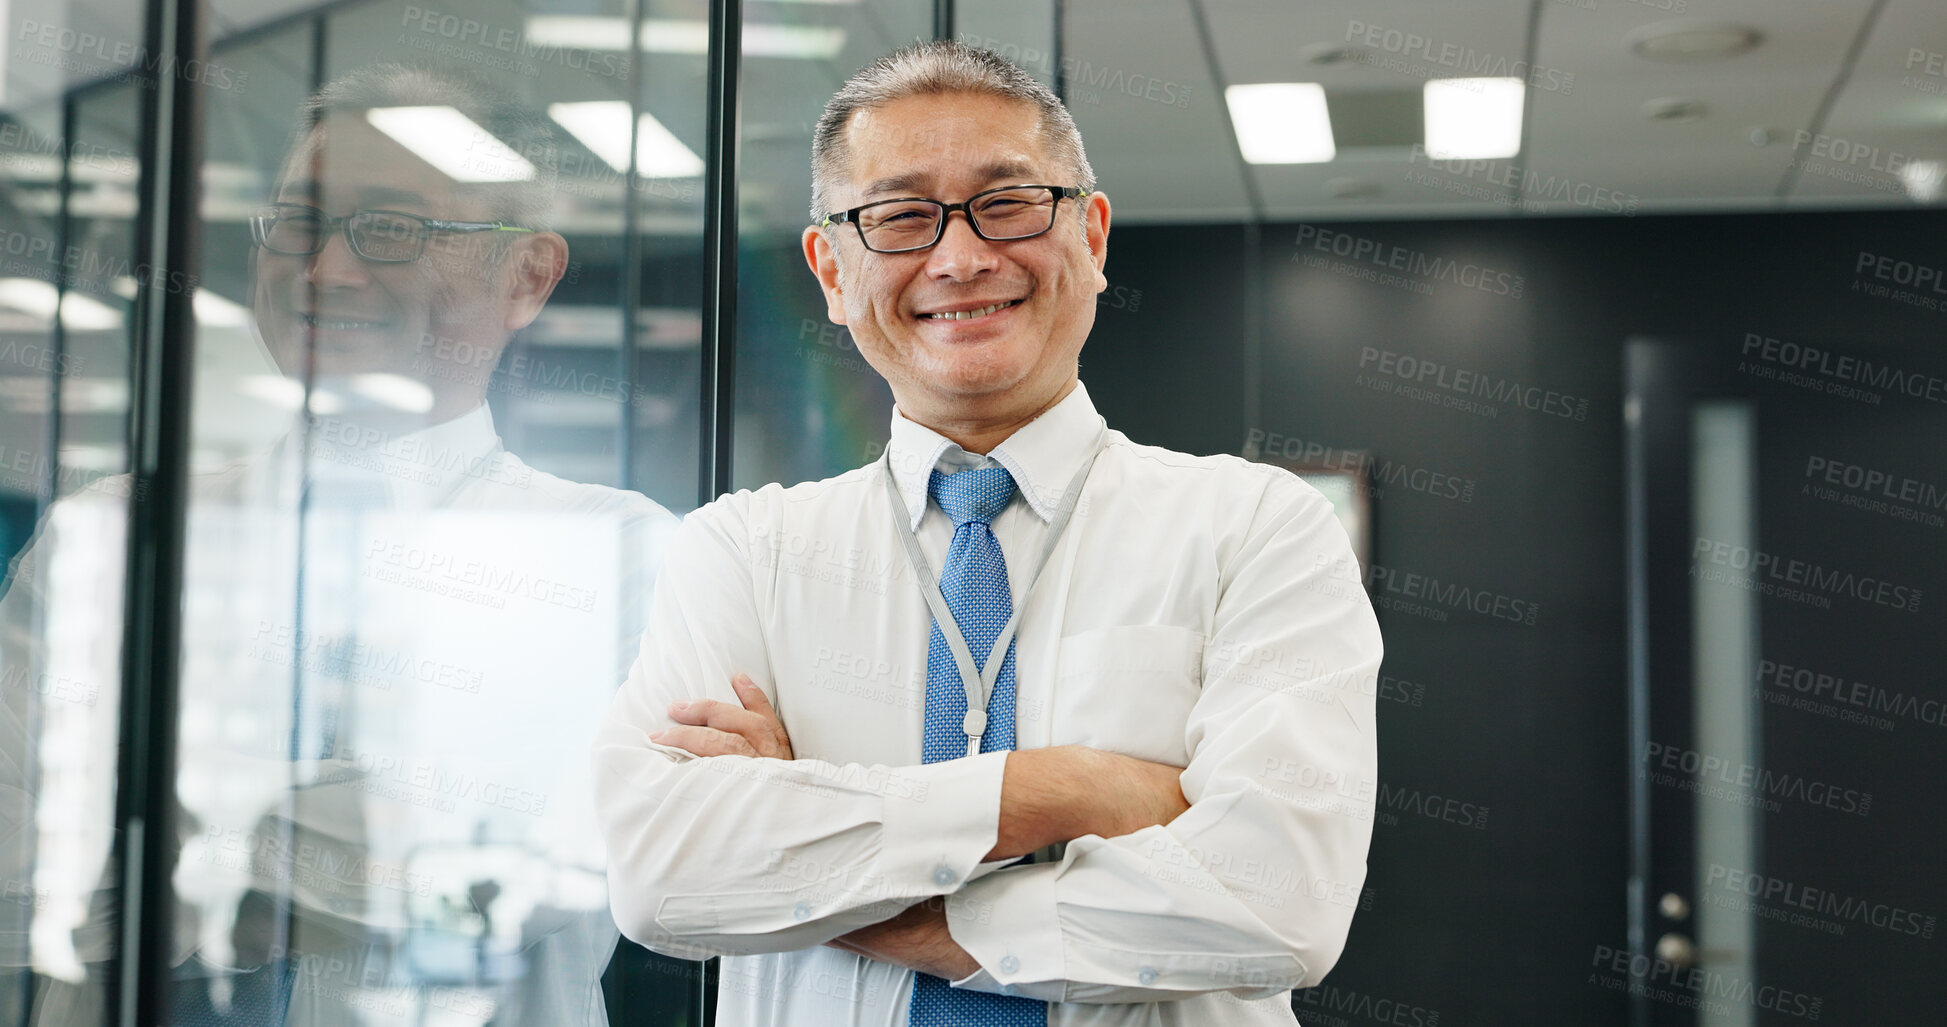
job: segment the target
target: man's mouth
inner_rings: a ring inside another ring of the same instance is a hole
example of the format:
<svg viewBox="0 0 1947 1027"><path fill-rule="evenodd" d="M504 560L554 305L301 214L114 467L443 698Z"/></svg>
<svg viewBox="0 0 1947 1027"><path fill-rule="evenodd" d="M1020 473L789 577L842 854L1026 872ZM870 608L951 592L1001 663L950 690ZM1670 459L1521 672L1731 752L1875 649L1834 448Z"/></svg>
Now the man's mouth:
<svg viewBox="0 0 1947 1027"><path fill-rule="evenodd" d="M310 313L298 314L298 321L306 328L336 331L378 331L388 327L389 322L380 320L371 320L329 316Z"/></svg>
<svg viewBox="0 0 1947 1027"><path fill-rule="evenodd" d="M925 320L970 320L988 315L1007 308L1019 305L1024 299L1005 301L967 310L931 313L923 313L918 316Z"/></svg>

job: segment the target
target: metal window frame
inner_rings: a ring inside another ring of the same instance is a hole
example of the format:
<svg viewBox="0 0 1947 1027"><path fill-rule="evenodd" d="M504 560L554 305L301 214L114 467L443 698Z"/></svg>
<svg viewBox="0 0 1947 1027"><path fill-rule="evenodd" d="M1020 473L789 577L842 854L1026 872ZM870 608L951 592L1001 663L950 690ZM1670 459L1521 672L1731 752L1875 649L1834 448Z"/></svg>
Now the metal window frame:
<svg viewBox="0 0 1947 1027"><path fill-rule="evenodd" d="M152 272L137 297L131 328L131 399L128 426L132 482L126 551L118 763L113 860L120 873L120 938L109 969L106 1007L123 1027L160 1023L167 1019L173 923L172 881L176 854L175 780L187 474L191 421L195 327L191 289L169 289L175 270L199 266L203 107L180 69L206 66L208 54L204 0L149 0L143 41L156 72L141 88L140 155L135 250Z"/></svg>

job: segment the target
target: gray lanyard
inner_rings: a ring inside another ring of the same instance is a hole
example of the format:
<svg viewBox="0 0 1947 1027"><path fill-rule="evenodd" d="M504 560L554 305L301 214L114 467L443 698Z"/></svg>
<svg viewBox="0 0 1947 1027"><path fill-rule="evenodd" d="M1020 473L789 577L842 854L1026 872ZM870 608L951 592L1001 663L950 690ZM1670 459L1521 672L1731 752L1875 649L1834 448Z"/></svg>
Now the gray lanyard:
<svg viewBox="0 0 1947 1027"><path fill-rule="evenodd" d="M1095 459L1107 444L1106 430L1098 436L1084 462L1064 492L1049 522L1048 533L1021 601L999 633L984 668L977 669L969 647L940 590L937 577L932 572L911 525L911 516L892 473L890 444L882 461L896 526L924 598L949 647L966 690L968 710L962 726L968 738L968 756L976 755L987 723L986 705L1029 597L1070 520Z"/></svg>

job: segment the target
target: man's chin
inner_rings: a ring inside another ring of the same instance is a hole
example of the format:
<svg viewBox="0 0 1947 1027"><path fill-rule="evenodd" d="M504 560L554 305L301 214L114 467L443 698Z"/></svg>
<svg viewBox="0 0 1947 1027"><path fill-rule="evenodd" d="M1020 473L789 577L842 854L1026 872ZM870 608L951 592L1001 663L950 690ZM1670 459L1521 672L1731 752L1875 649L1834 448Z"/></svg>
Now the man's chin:
<svg viewBox="0 0 1947 1027"><path fill-rule="evenodd" d="M375 373L397 373L411 361L417 342L392 336L360 333L304 333L281 340L275 352L279 367L292 377L301 377L308 362L318 376L332 375L341 376Z"/></svg>

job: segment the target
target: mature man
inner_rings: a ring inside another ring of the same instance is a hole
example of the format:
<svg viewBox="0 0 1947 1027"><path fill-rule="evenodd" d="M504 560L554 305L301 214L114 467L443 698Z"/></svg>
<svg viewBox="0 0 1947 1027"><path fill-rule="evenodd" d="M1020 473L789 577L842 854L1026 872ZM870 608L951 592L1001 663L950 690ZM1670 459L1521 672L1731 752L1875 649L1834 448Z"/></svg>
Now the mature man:
<svg viewBox="0 0 1947 1027"><path fill-rule="evenodd" d="M947 42L903 48L860 72L830 101L814 135L814 219L803 248L829 306L897 398L886 460L826 481L729 495L691 515L669 553L639 658L597 739L599 804L610 847L611 902L624 934L672 955L725 954L718 1007L722 1024L1293 1024L1288 990L1318 983L1339 956L1362 883L1376 773L1372 686L1382 654L1376 624L1329 502L1285 472L1227 457L1195 457L1137 444L1103 425L1077 375L1101 289L1110 217L1069 116L1047 89L994 54Z"/></svg>
<svg viewBox="0 0 1947 1027"><path fill-rule="evenodd" d="M566 241L547 229L555 167L546 121L464 79L402 66L371 66L335 82L305 103L271 198L252 215L255 327L306 411L270 450L193 479L185 586L173 1022L320 1027L429 1019L599 1027L607 1022L599 981L618 937L606 903L585 751L638 638L657 548L676 520L643 496L539 472L503 448L486 401L501 352L538 315L567 266ZM71 811L22 851L43 889L74 865L10 960L58 982L113 951L112 894L99 891L113 796L115 705L33 704L33 688L5 695L20 746L2 766L39 762L28 809L63 798ZM0 605L0 663L39 671L76 664L76 648L112 652L119 619L86 605L120 590L82 589L59 569L79 545L102 546L87 494L58 503ZM393 136L426 115L464 116L479 127L474 158L507 162L483 184L460 183L414 155ZM40 1023L98 1022L93 989L47 986Z"/></svg>

